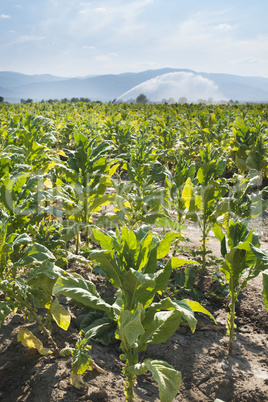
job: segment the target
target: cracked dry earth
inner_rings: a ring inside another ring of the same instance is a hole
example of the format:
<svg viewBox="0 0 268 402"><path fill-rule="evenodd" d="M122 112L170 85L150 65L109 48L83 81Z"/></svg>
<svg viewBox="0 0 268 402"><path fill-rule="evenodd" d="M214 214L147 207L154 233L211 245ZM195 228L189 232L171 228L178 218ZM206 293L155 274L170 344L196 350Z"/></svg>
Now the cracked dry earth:
<svg viewBox="0 0 268 402"><path fill-rule="evenodd" d="M149 345L145 353L139 357L143 359L147 357L165 360L182 372L182 385L174 401L187 402L211 402L218 398L225 402L253 402L268 401L268 313L265 309L261 293L262 287L262 278L258 277L241 292L237 306L237 336L231 356L227 354L226 319L228 308L228 301L211 300L206 304L202 303L214 316L217 322L217 326L208 318L198 314L198 327L193 335L186 326L181 326L169 340L159 345ZM21 326L25 326L22 314L18 313L8 317L0 329L0 402L12 402L19 401L42 402L107 401L124 401L122 364L119 358L120 352L118 343L107 347L97 344L92 345L91 356L105 370L105 374L87 371L84 376L85 386L79 390L71 386L69 379L71 364L71 357L40 356L36 350L26 348L17 342L16 336ZM159 401L157 385L148 374L139 377L135 391L137 396L136 401ZM53 334L59 347L74 346L78 334L73 322L72 327L66 332L55 327ZM187 247L194 249L199 247L199 235L196 227L193 225L188 227L190 242ZM214 255L219 256L219 243L211 235L208 244ZM73 301L66 299L66 306L73 314L77 311ZM29 323L25 325L40 337L36 324ZM268 248L268 239L262 234L261 239L263 248ZM210 287L211 281L208 277L204 279ZM46 347L46 340L41 338Z"/></svg>

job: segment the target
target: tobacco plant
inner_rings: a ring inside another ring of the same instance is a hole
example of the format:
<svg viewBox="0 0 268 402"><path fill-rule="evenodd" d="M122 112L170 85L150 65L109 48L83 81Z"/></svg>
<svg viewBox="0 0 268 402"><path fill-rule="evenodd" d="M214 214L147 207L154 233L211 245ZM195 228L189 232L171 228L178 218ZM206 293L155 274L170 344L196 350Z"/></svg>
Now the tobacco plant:
<svg viewBox="0 0 268 402"><path fill-rule="evenodd" d="M174 250L176 253L176 248L180 240L183 227L186 217L189 212L191 202L192 194L190 186L191 180L193 180L195 175L195 164L187 162L182 156L181 154L175 156L174 161L174 165L172 171L166 173L165 186L169 203L169 208L174 207L176 212L177 218L176 220L171 218L167 219L160 219L160 222L166 223L170 225L173 230L177 230L180 234Z"/></svg>
<svg viewBox="0 0 268 402"><path fill-rule="evenodd" d="M267 195L268 188L266 187L260 190L260 179L259 172L255 171L251 171L249 175L245 176L234 174L232 178L229 182L229 190L227 195L219 202L220 206L220 210L224 213L224 220L233 219L241 219L256 218L266 209L268 204Z"/></svg>
<svg viewBox="0 0 268 402"><path fill-rule="evenodd" d="M112 186L111 177L117 169L118 165L109 161L108 154L113 148L112 143L107 141L100 142L97 138L90 139L81 133L76 133L75 139L77 146L75 151L65 150L68 157L67 166L61 165L56 166L58 172L62 171L65 173L56 182L57 187L60 188L60 194L64 212L68 219L65 223L66 225L66 233L65 240L76 235L76 253L78 254L80 247L80 230L83 229L85 236L86 246L89 246L89 237L88 226L92 221L93 214L101 210L102 207L112 202L113 198L112 194L105 194L107 187Z"/></svg>
<svg viewBox="0 0 268 402"><path fill-rule="evenodd" d="M167 216L166 205L165 190L158 182L164 179L165 168L159 163L155 148L147 143L146 139L141 138L133 150L124 156L127 161L123 164L122 169L126 171L128 176L128 182L119 178L117 182L114 182L116 209L118 212L117 216L121 217L121 223L125 224L131 228L135 228L139 225L144 224L153 224L157 218Z"/></svg>
<svg viewBox="0 0 268 402"><path fill-rule="evenodd" d="M200 167L197 172L198 185L193 187L193 190L189 190L194 192L194 207L189 206L190 211L188 215L191 219L197 221L198 224L201 230L201 245L200 247L202 259L202 269L206 270L206 256L208 253L206 244L209 231L211 230L216 219L222 213L221 209L221 205L219 202L227 192L228 188L223 179L220 178L226 167L226 160L222 159L214 159L208 160L213 156L213 152L209 144L205 149L203 157L205 161ZM191 199L189 198L189 204Z"/></svg>
<svg viewBox="0 0 268 402"><path fill-rule="evenodd" d="M228 352L231 353L234 339L235 341L235 332L236 326L235 322L236 314L235 307L240 291L245 288L248 282L267 269L268 263L267 255L260 249L260 245L258 237L253 230L248 230L248 221L246 220L236 221L230 220L225 227L226 231L226 235L217 223L214 227L215 236L221 241L221 252L224 259L224 264L220 269L224 274L228 284L231 300L229 306L230 311L227 316L227 333L229 337ZM267 296L267 293L263 293Z"/></svg>
<svg viewBox="0 0 268 402"><path fill-rule="evenodd" d="M57 299L53 299L52 294L53 287L60 274L60 269L53 264L54 257L47 248L37 243L29 244L31 239L23 235L17 236L14 234L8 237L5 243L0 250L1 264L0 289L3 293L5 300L0 302L0 326L10 313L19 309L23 312L24 318L30 321L36 321L40 329L53 345L54 350L58 349L51 335L50 321L52 317L60 327L66 331L70 323L70 316ZM35 347L42 354L46 354L51 352L44 349L41 342L26 328L21 328L18 338L25 346ZM39 313L39 308L45 308L47 312L46 317L42 317Z"/></svg>
<svg viewBox="0 0 268 402"><path fill-rule="evenodd" d="M167 233L164 238L160 239L150 231L148 227L141 226L138 230L133 231L124 226L120 232L105 232L96 227L92 227L92 239L101 245L101 249L92 252L89 258L98 263L117 292L117 298L112 302L108 302L101 298L92 282L77 275L66 274L57 280L54 290L54 294L63 294L91 308L104 311L110 319L117 323L116 338L120 340L120 347L123 353L120 358L125 362L124 373L126 377L125 388L126 401L134 401L134 387L137 375L150 371L158 384L161 401L171 402L175 396L181 384L181 374L166 362L158 360L146 359L139 364L139 353L146 350L147 345L166 341L176 331L182 320L187 321L193 333L196 325L194 310L211 315L196 302L172 300L168 297L156 302L154 296L161 294L167 287L172 270L191 262L173 257L162 265L159 260L165 258L169 252L172 241L177 237L178 233ZM83 330L88 341L100 331L102 331L101 321L97 320L96 326L91 325L89 331ZM106 329L107 320L102 322Z"/></svg>
<svg viewBox="0 0 268 402"><path fill-rule="evenodd" d="M36 242L33 242L29 234L25 233L20 234L12 231L14 224L12 217L8 217L2 209L0 217L0 289L5 297L5 301L0 301L0 326L10 313L19 309L23 312L25 319L37 322L41 331L45 334L52 344L56 351L57 346L52 337L50 332L50 319L52 316L59 326L66 330L70 322L70 317L66 311L52 295L52 289L60 273L59 269L54 263L55 257L46 247ZM43 348L42 344L27 328L21 328L18 338L25 346L35 347L42 355L50 352ZM47 312L46 319L39 314L39 308L45 308Z"/></svg>

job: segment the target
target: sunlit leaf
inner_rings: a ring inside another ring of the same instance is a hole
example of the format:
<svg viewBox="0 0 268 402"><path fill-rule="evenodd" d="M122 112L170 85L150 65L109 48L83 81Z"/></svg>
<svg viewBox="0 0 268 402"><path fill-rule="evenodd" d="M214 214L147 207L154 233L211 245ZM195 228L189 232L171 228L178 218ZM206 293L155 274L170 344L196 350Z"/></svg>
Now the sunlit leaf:
<svg viewBox="0 0 268 402"><path fill-rule="evenodd" d="M35 337L31 331L26 328L20 328L19 332L17 336L17 340L23 344L23 346L36 349L41 355L45 355L45 356L52 353L50 349L46 348L44 348L43 344L39 339Z"/></svg>

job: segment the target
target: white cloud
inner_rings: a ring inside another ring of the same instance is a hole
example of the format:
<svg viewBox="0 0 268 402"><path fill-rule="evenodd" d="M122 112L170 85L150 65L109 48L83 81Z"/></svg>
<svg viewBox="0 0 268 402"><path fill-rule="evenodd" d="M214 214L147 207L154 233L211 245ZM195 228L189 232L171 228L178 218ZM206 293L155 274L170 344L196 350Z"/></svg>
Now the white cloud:
<svg viewBox="0 0 268 402"><path fill-rule="evenodd" d="M138 37L148 34L147 26L141 22L140 16L150 4L151 4L156 0L137 0L126 2L119 0L114 1L112 5L110 1L107 0L102 2L101 7L95 7L95 2L84 2L80 3L81 8L73 19L71 26L71 30L73 34L81 35L81 32L87 35L110 33L105 37L108 42L115 41L113 42L123 41L127 38L131 38L132 41L137 41Z"/></svg>
<svg viewBox="0 0 268 402"><path fill-rule="evenodd" d="M205 50L210 47L214 48L215 41L222 40L223 36L221 33L235 31L236 25L232 25L228 23L215 23L215 21L222 20L225 16L225 12L224 10L220 13L213 12L205 9L204 11L191 14L185 20L181 21L173 31L167 30L166 34L161 31L162 39L160 36L159 41L164 47L171 48L171 47L175 48L188 49L191 47L192 52L196 49L200 51Z"/></svg>
<svg viewBox="0 0 268 402"><path fill-rule="evenodd" d="M192 13L177 25L177 27L171 26L170 29L161 30L157 39L156 43L151 50L151 54L161 54L162 60L168 60L167 64L177 67L187 67L194 70L212 72L222 72L246 75L250 70L250 64L257 67L255 75L267 75L268 67L268 36L262 35L257 36L256 33L251 36L245 34L246 30L246 24L240 17L231 15L230 11L218 13L209 12L209 10L203 10L202 12Z"/></svg>
<svg viewBox="0 0 268 402"><path fill-rule="evenodd" d="M22 7L12 14L8 8L2 8L0 40L2 55L8 68L14 58L19 70L26 58L28 62L27 71L33 70L34 66L30 61L32 56L43 69L47 68L50 72L56 71L59 76L62 68L64 74L73 74L76 70L79 75L92 73L97 74L110 72L117 73L128 71L141 71L146 69L166 67L185 68L200 71L233 73L242 75L251 74L267 76L268 66L268 34L264 8L246 4L242 7L231 0L212 2L210 0L187 2L152 0L67 0L37 0L33 2L18 0ZM6 24L16 19L13 26L8 28L16 29L16 33L11 33L9 29L5 29ZM117 52L117 56L111 53Z"/></svg>
<svg viewBox="0 0 268 402"><path fill-rule="evenodd" d="M15 41L21 43L25 42L38 41L46 39L45 37L32 35L33 36L27 35L25 35L20 37Z"/></svg>
<svg viewBox="0 0 268 402"><path fill-rule="evenodd" d="M247 56L249 57L245 57L232 60L229 61L230 64L238 65L245 64L257 64L265 62L265 60L263 58L251 56Z"/></svg>
<svg viewBox="0 0 268 402"><path fill-rule="evenodd" d="M234 29L234 27L232 25L228 24L220 24L216 26L215 25L215 29L219 31L230 31Z"/></svg>
<svg viewBox="0 0 268 402"><path fill-rule="evenodd" d="M83 46L83 49L86 49L93 50L97 48L94 46Z"/></svg>
<svg viewBox="0 0 268 402"><path fill-rule="evenodd" d="M118 54L113 52L112 52L110 53L109 53L105 55L99 55L95 57L95 59L96 61L105 62L111 61L114 57L118 56Z"/></svg>
<svg viewBox="0 0 268 402"><path fill-rule="evenodd" d="M95 59L97 61L103 62L107 62L109 59L110 58L106 55L98 55L100 56L96 56Z"/></svg>
<svg viewBox="0 0 268 402"><path fill-rule="evenodd" d="M0 17L2 19L9 19L10 17L10 15L5 14L1 14Z"/></svg>

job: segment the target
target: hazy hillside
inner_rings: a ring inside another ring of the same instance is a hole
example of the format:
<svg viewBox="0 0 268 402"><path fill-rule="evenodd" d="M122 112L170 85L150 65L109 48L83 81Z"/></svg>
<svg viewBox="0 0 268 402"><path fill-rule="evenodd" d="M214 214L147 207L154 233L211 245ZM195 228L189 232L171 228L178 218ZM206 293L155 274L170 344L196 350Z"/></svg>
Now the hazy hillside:
<svg viewBox="0 0 268 402"><path fill-rule="evenodd" d="M28 83L38 83L51 82L65 80L67 78L59 77L47 74L35 75L27 75L19 73L7 71L2 71L4 72L0 72L0 87L10 88L17 87L21 85L24 85Z"/></svg>
<svg viewBox="0 0 268 402"><path fill-rule="evenodd" d="M129 91L136 93L134 89L138 86L142 84L137 90L148 87L148 82L158 77L168 73L167 77L171 77L173 73L184 73L185 77L191 73L191 76L195 78L201 76L217 89L217 93L224 99L231 99L246 102L268 102L268 79L259 77L246 77L226 74L198 73L190 70L165 68L158 70L149 70L138 73L126 73L115 75L105 75L70 78L58 77L46 74L42 75L26 75L14 72L0 72L0 94L6 101L13 102L18 102L22 99L26 99L30 98L36 101L52 99L59 99L77 97L85 97L92 100L111 101L119 97ZM187 88L186 83L178 87L178 96L175 97L175 101L180 97L187 97L187 89L189 91L193 84ZM164 93L168 97L167 87ZM165 81L161 80L162 89ZM180 75L173 74L174 79ZM172 83L169 82L169 88L172 88ZM171 94L174 97L174 87ZM157 100L147 96L152 101Z"/></svg>

